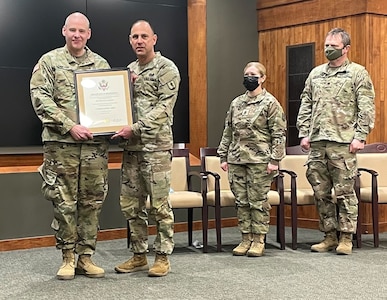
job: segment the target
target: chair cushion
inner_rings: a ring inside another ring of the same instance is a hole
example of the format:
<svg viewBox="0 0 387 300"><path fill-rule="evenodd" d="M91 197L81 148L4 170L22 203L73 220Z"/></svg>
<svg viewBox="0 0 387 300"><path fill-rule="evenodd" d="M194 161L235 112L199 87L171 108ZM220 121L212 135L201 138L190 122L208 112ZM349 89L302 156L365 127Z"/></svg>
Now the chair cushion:
<svg viewBox="0 0 387 300"><path fill-rule="evenodd" d="M235 206L235 199L234 194L230 191L232 190L221 190L220 193L220 203L222 207L231 207ZM215 191L211 191L207 193L207 204L210 206L215 206Z"/></svg>
<svg viewBox="0 0 387 300"><path fill-rule="evenodd" d="M360 189L360 193L361 201L363 202L367 202L371 203L372 201L372 188L370 187L364 187ZM387 203L387 187L382 187L378 186L378 203Z"/></svg>
<svg viewBox="0 0 387 300"><path fill-rule="evenodd" d="M312 189L311 188L309 189L297 189L297 205L311 205L315 204L314 197L314 193ZM287 190L285 190L284 195L285 204L291 204L291 194L289 189Z"/></svg>
<svg viewBox="0 0 387 300"><path fill-rule="evenodd" d="M277 191L271 190L270 190L268 194L268 201L270 204L270 205L274 206L278 206L280 204L280 200L279 193Z"/></svg>
<svg viewBox="0 0 387 300"><path fill-rule="evenodd" d="M228 173L222 170L220 166L220 158L215 156L206 156L205 159L206 170L209 171L217 173L220 175L220 189L223 190L230 190L230 187L228 179ZM212 191L214 188L215 184L215 180L213 176L208 176L208 191Z"/></svg>
<svg viewBox="0 0 387 300"><path fill-rule="evenodd" d="M171 169L171 188L175 191L184 191L188 190L187 177L186 158L184 157L174 157L172 158Z"/></svg>
<svg viewBox="0 0 387 300"><path fill-rule="evenodd" d="M309 183L306 177L306 168L305 164L307 160L308 156L306 155L287 155L280 161L280 169L288 170L295 172L297 176L296 180L298 189L307 189L311 188ZM289 174L284 173L284 189L290 189L291 183L291 178Z"/></svg>
<svg viewBox="0 0 387 300"><path fill-rule="evenodd" d="M360 167L374 170L374 171L378 172L377 180L379 186L387 186L387 168L384 166L387 161L387 153L358 153L357 156L358 167ZM366 172L361 172L360 181L360 187L367 187L371 185L371 175Z"/></svg>
<svg viewBox="0 0 387 300"><path fill-rule="evenodd" d="M315 204L314 193L312 189L297 189L297 205L313 205ZM284 191L284 196L285 204L291 204L291 194L289 189L288 189ZM334 202L336 203L336 196L333 189L332 190L332 197Z"/></svg>
<svg viewBox="0 0 387 300"><path fill-rule="evenodd" d="M222 207L231 207L235 206L235 199L234 195L231 191L225 190L221 190L220 192L221 204ZM274 206L279 205L280 201L279 195L277 191L271 190L270 190L268 194L268 200L270 204ZM209 206L215 206L215 192L213 191L207 193L207 202Z"/></svg>
<svg viewBox="0 0 387 300"><path fill-rule="evenodd" d="M202 207L203 202L201 193L188 191L177 191L170 193L170 203L173 209L174 208L185 208Z"/></svg>

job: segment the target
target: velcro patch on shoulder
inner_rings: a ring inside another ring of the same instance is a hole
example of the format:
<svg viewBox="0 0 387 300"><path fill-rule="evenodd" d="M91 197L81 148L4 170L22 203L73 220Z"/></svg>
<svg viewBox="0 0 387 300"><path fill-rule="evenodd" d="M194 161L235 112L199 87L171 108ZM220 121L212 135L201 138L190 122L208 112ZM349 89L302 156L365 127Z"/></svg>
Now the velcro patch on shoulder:
<svg viewBox="0 0 387 300"><path fill-rule="evenodd" d="M176 89L176 85L174 81L173 80L167 83L167 84L170 89L171 90L172 90Z"/></svg>
<svg viewBox="0 0 387 300"><path fill-rule="evenodd" d="M173 72L170 71L160 76L159 80L162 85L167 85L169 89L173 90L177 88L176 83L176 74Z"/></svg>
<svg viewBox="0 0 387 300"><path fill-rule="evenodd" d="M32 73L35 73L38 69L39 71L40 66L38 62L34 67Z"/></svg>

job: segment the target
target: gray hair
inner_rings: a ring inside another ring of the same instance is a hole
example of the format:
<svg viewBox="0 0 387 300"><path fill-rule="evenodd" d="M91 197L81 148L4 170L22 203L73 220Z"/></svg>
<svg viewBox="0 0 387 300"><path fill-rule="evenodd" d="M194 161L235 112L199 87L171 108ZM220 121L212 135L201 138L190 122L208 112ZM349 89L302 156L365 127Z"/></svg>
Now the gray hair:
<svg viewBox="0 0 387 300"><path fill-rule="evenodd" d="M344 29L340 28L334 28L328 32L327 36L334 35L340 35L343 43L344 47L350 45L351 42L350 37L350 36Z"/></svg>

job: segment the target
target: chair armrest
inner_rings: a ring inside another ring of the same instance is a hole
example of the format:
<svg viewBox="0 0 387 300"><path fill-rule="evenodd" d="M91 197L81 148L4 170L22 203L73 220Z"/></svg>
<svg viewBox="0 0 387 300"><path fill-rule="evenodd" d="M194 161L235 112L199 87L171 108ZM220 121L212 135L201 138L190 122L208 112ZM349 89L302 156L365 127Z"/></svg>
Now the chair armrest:
<svg viewBox="0 0 387 300"><path fill-rule="evenodd" d="M282 208L283 211L284 201L284 187L283 180L284 174L281 172L279 172L278 175L273 178L273 181L275 181L277 192L279 193L280 201L280 205ZM284 212L285 211L281 212L284 213Z"/></svg>
<svg viewBox="0 0 387 300"><path fill-rule="evenodd" d="M291 176L292 177L296 178L297 176L297 174L293 171L284 169L280 169L279 172L282 172L287 174Z"/></svg>
<svg viewBox="0 0 387 300"><path fill-rule="evenodd" d="M205 176L206 180L209 174L210 175L214 177L216 181L217 178L219 180L220 179L220 175L218 173L209 171L202 171L201 170L200 175L203 179Z"/></svg>
<svg viewBox="0 0 387 300"><path fill-rule="evenodd" d="M200 174L202 178L202 185L201 187L202 189L203 205L207 205L207 185L208 177L209 175L214 177L215 179L215 185L214 189L215 193L215 205L218 206L220 205L220 176L218 173L209 171L201 171Z"/></svg>
<svg viewBox="0 0 387 300"><path fill-rule="evenodd" d="M290 175L291 177L291 183L290 187L291 193L291 203L297 203L297 179L296 181L297 176L296 172L289 170L284 169L280 169L280 173L284 173Z"/></svg>
<svg viewBox="0 0 387 300"><path fill-rule="evenodd" d="M371 169L365 168L360 167L359 169L358 167L358 175L356 176L355 183L355 191L357 194L359 200L360 198L360 181L359 177L361 176L361 172L366 172L370 174L371 174L371 190L373 202L378 203L378 187L377 176L379 175L377 171Z"/></svg>
<svg viewBox="0 0 387 300"><path fill-rule="evenodd" d="M360 201L360 180L361 172L358 170L356 175L355 178L354 188L357 199Z"/></svg>
<svg viewBox="0 0 387 300"><path fill-rule="evenodd" d="M279 188L282 188L277 185L281 184L283 189L283 177L284 177L283 173L279 171L277 175L274 176L272 180L272 184L274 184L275 189L278 191Z"/></svg>
<svg viewBox="0 0 387 300"><path fill-rule="evenodd" d="M359 169L358 167L358 171L360 174L358 174L359 177L361 173L362 172L367 172L371 174L373 176L378 176L378 172L374 170L366 168L364 168L360 167Z"/></svg>

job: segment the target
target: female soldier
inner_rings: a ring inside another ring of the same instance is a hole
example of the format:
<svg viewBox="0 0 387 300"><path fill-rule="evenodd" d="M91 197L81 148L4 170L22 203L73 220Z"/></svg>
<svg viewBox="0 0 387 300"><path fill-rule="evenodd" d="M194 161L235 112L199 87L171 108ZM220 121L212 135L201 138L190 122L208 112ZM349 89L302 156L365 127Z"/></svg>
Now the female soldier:
<svg viewBox="0 0 387 300"><path fill-rule="evenodd" d="M221 162L221 167L224 171L228 171L228 175L231 189L236 199L238 226L242 234L242 241L233 251L233 255L246 255L254 257L263 256L265 236L269 229L270 216L269 212L271 208L267 195L270 189L272 180L277 173L279 162L285 155L286 127L286 119L282 108L278 100L261 86L266 79L266 69L260 62L249 62L244 69L244 79L243 83L247 91L232 101L225 121L225 126L218 150Z"/></svg>

